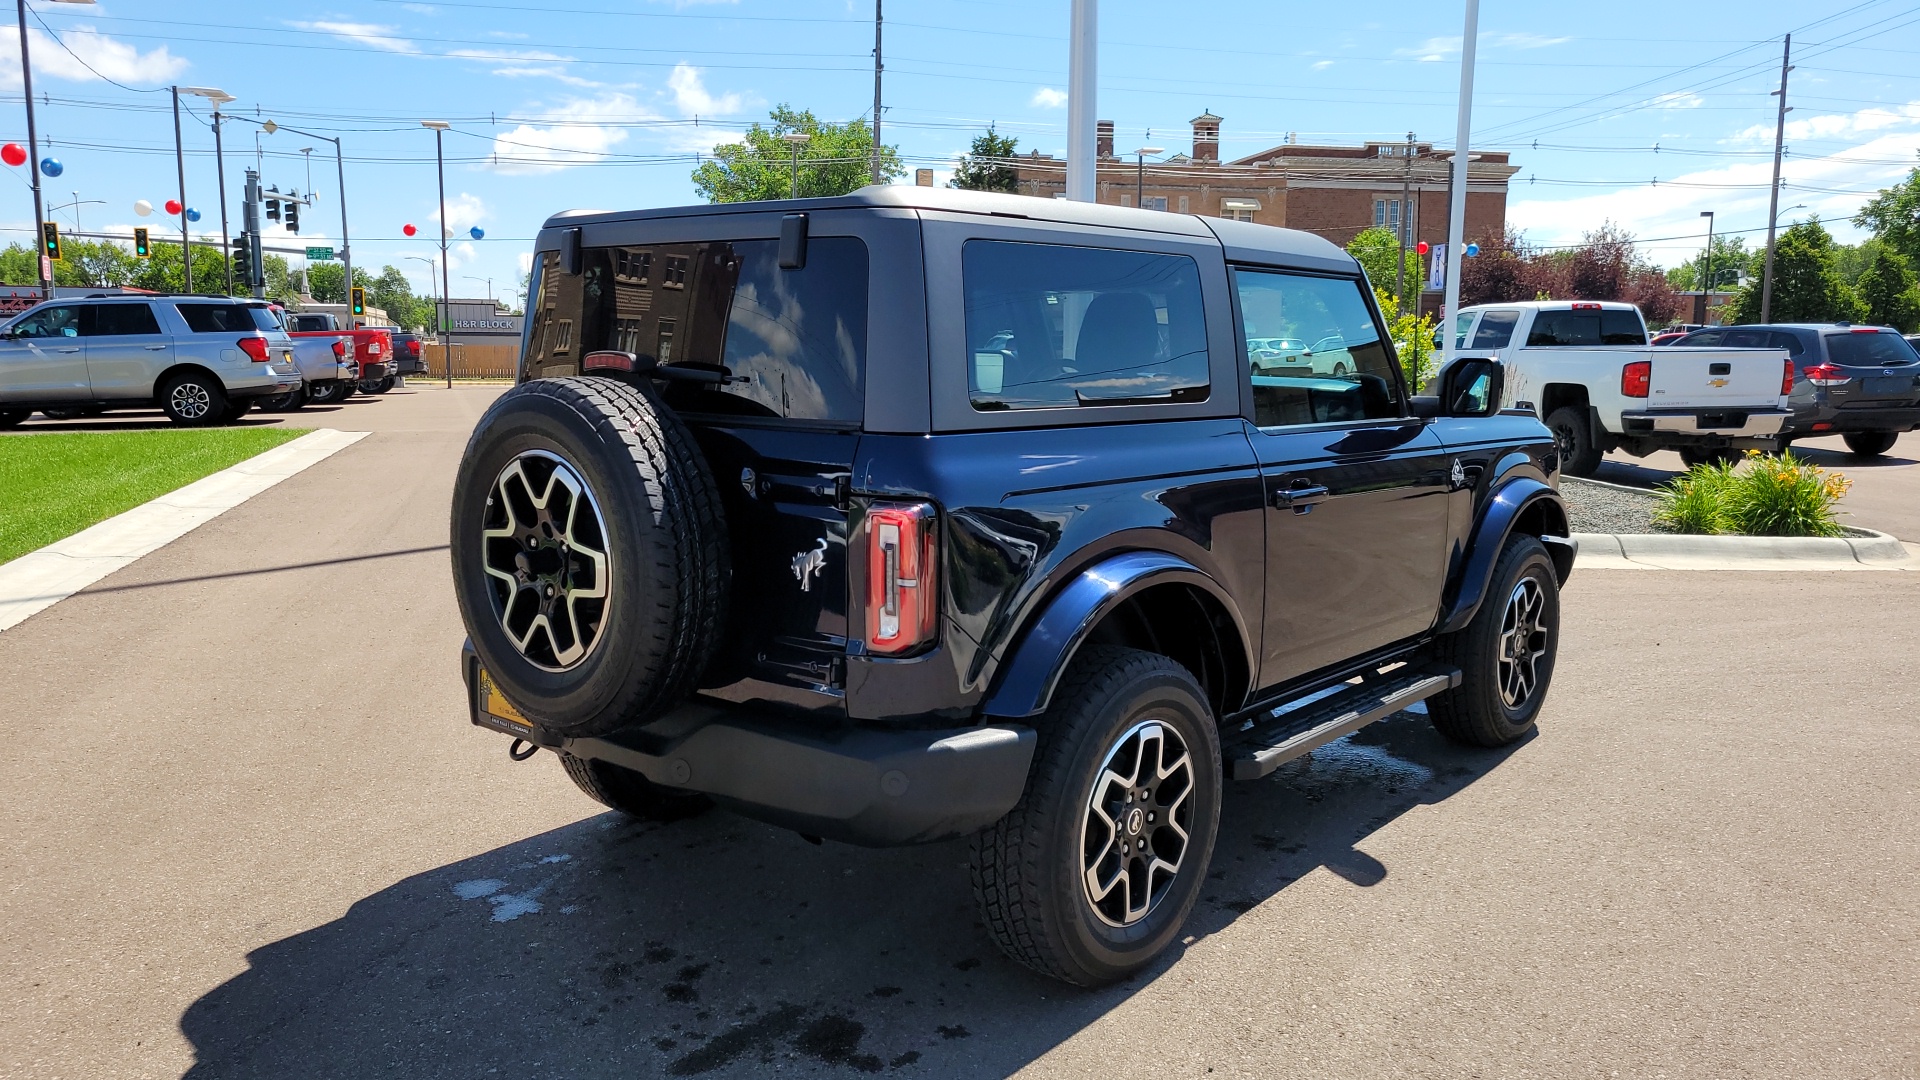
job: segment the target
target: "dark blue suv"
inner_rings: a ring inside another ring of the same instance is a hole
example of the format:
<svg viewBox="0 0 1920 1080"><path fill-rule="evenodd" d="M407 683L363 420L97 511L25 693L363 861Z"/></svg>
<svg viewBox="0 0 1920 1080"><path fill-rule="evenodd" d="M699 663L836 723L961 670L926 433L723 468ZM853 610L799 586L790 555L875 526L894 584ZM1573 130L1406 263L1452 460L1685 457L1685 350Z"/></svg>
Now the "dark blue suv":
<svg viewBox="0 0 1920 1080"><path fill-rule="evenodd" d="M516 758L551 749L586 793L622 812L660 820L716 804L820 838L889 846L971 835L976 891L991 933L1011 956L1044 973L1088 986L1126 977L1174 941L1208 871L1224 780L1247 780L1423 699L1441 732L1470 745L1499 746L1531 731L1554 670L1561 586L1573 563L1554 440L1528 406L1502 410L1499 364L1459 358L1425 398L1410 393L1361 269L1338 247L1310 235L1226 220L1011 196L883 186L835 199L555 216L537 242L519 383L477 423L456 479L450 534L473 722L514 736ZM1276 339L1337 342L1338 362L1291 365L1262 345Z"/></svg>

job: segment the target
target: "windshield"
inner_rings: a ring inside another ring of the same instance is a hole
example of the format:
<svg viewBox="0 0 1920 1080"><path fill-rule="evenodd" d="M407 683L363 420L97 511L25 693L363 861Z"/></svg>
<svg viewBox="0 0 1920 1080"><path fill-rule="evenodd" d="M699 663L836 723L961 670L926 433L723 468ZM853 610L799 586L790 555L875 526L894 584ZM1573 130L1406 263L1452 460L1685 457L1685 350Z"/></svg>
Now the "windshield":
<svg viewBox="0 0 1920 1080"><path fill-rule="evenodd" d="M1908 364L1920 361L1920 356L1906 340L1896 333L1869 333L1825 334L1829 358L1833 363L1846 366L1878 366Z"/></svg>

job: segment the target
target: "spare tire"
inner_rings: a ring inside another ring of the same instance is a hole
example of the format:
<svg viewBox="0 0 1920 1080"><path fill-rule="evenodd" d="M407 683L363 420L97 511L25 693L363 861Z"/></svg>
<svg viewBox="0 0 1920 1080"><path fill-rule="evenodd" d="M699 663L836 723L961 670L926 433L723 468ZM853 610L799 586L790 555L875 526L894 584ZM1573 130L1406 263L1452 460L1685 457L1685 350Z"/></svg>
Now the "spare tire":
<svg viewBox="0 0 1920 1080"><path fill-rule="evenodd" d="M690 692L719 642L730 583L726 524L716 484L690 432L651 390L595 376L525 382L502 396L477 423L456 475L449 541L457 600L477 655L506 697L546 730L565 736L601 735L655 718Z"/></svg>

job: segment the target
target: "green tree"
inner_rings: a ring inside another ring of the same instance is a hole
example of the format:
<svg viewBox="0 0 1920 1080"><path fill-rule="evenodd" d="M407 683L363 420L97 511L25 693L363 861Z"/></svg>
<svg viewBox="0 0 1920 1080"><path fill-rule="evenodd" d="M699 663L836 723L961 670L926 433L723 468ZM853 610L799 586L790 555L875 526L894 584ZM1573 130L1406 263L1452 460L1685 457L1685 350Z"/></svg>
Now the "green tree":
<svg viewBox="0 0 1920 1080"><path fill-rule="evenodd" d="M1376 285L1375 294L1399 357L1407 384L1414 393L1420 393L1427 379L1435 374L1437 359L1432 342L1435 323L1432 316L1418 311L1417 301L1402 312L1401 302L1384 289Z"/></svg>
<svg viewBox="0 0 1920 1080"><path fill-rule="evenodd" d="M1866 321L1875 325L1891 326L1905 334L1920 329L1920 281L1906 259L1882 245L1878 247L1872 262L1857 281L1857 291L1866 309Z"/></svg>
<svg viewBox="0 0 1920 1080"><path fill-rule="evenodd" d="M1775 248L1773 291L1770 318L1780 322L1860 321L1866 317L1865 305L1839 274L1834 240L1817 218L1796 224L1779 235ZM1736 298L1728 322L1749 323L1761 321L1762 281L1757 277Z"/></svg>
<svg viewBox="0 0 1920 1080"><path fill-rule="evenodd" d="M1881 190L1877 196L1865 204L1852 220L1856 226L1868 229L1912 264L1920 264L1920 167L1910 171L1906 178L1895 186Z"/></svg>
<svg viewBox="0 0 1920 1080"><path fill-rule="evenodd" d="M1751 266L1754 253L1748 249L1746 237L1720 234L1713 237L1711 248L1712 271L1717 289L1727 289L1736 283L1741 275L1753 273ZM1666 271L1666 275L1673 288L1680 291L1693 291L1697 289L1703 268L1702 253L1696 252L1692 258Z"/></svg>
<svg viewBox="0 0 1920 1080"><path fill-rule="evenodd" d="M800 197L826 197L846 194L868 183L874 147L871 128L859 119L838 125L820 122L812 113L782 104L771 110L769 126L753 123L740 142L717 145L711 157L692 172L694 187L712 203L725 203L789 198L794 185L794 147L782 137L788 134L807 134L808 141L799 147L797 186ZM881 176L887 181L905 172L894 147L881 146Z"/></svg>
<svg viewBox="0 0 1920 1080"><path fill-rule="evenodd" d="M970 190L1017 193L1017 173L1010 160L1016 153L1017 141L1013 136L999 137L991 124L985 133L973 139L968 154L962 158L950 183L953 188Z"/></svg>
<svg viewBox="0 0 1920 1080"><path fill-rule="evenodd" d="M1391 228L1373 227L1360 232L1346 247L1347 252L1361 264L1374 288L1392 296L1396 283L1396 266L1401 254L1399 237ZM1405 251L1404 276L1405 285L1412 292L1418 292L1424 281L1420 257L1410 245Z"/></svg>
<svg viewBox="0 0 1920 1080"><path fill-rule="evenodd" d="M189 292L211 294L225 294L227 290L226 277L227 261L224 253L217 247L194 243L192 264L193 280L191 289L186 288L182 248L177 244L154 242L151 258L142 261L126 285L158 292ZM235 291L244 291L237 281Z"/></svg>

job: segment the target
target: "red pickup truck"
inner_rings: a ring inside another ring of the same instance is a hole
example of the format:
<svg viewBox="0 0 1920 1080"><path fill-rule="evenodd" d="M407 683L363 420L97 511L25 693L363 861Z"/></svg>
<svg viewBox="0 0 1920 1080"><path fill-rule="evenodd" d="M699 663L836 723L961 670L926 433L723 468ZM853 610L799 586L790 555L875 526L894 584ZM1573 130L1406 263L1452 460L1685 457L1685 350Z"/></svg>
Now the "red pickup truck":
<svg viewBox="0 0 1920 1080"><path fill-rule="evenodd" d="M377 394L385 393L393 387L398 373L391 342L391 330L383 327L345 328L336 316L327 312L313 313L292 313L288 316L292 337L351 336L360 368L357 390L364 393Z"/></svg>

